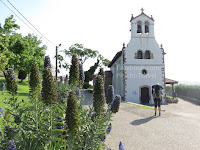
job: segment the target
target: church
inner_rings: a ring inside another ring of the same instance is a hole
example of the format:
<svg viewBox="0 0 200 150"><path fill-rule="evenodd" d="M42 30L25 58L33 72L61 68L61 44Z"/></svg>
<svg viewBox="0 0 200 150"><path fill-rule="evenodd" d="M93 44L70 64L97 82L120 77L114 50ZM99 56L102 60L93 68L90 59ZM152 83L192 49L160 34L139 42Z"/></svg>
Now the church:
<svg viewBox="0 0 200 150"><path fill-rule="evenodd" d="M143 8L140 15L134 17L132 14L130 21L131 27L131 38L126 47L124 43L122 49L122 50L117 53L109 64L110 72L112 75L112 84L115 90L115 94L121 95L122 99L127 102L132 102L142 104L154 103L152 95L152 86L158 83L165 88L165 66L164 57L165 53L163 47L158 44L155 38L154 31L154 21L153 17L145 14Z"/></svg>

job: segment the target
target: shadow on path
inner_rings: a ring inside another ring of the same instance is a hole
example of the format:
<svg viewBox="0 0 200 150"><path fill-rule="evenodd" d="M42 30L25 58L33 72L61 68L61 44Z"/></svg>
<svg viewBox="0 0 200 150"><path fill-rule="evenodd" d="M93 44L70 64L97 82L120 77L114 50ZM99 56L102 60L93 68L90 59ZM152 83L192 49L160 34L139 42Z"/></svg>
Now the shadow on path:
<svg viewBox="0 0 200 150"><path fill-rule="evenodd" d="M156 117L152 116L147 118L141 119L136 120L132 122L131 123L131 124L136 126L139 125L143 124L148 122L154 118Z"/></svg>

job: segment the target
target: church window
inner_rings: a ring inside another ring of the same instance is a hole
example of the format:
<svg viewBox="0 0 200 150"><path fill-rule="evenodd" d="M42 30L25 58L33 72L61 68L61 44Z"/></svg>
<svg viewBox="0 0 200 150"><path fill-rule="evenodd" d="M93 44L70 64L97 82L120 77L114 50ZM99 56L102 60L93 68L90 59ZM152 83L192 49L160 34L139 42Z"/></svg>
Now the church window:
<svg viewBox="0 0 200 150"><path fill-rule="evenodd" d="M142 33L142 25L141 21L138 21L137 26L137 33Z"/></svg>
<svg viewBox="0 0 200 150"><path fill-rule="evenodd" d="M146 51L145 54L145 59L150 59L150 51Z"/></svg>
<svg viewBox="0 0 200 150"><path fill-rule="evenodd" d="M149 33L149 22L146 21L145 24L145 33Z"/></svg>
<svg viewBox="0 0 200 150"><path fill-rule="evenodd" d="M147 70L145 69L143 69L142 72L143 75L146 75L147 74Z"/></svg>
<svg viewBox="0 0 200 150"><path fill-rule="evenodd" d="M142 51L139 50L137 53L137 59L142 59Z"/></svg>

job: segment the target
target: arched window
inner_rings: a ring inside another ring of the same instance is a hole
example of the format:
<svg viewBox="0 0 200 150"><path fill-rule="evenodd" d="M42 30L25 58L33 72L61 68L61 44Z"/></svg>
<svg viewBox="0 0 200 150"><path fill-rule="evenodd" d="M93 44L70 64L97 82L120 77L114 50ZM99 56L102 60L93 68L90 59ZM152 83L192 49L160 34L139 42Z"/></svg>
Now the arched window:
<svg viewBox="0 0 200 150"><path fill-rule="evenodd" d="M142 51L138 51L137 54L137 59L142 59Z"/></svg>
<svg viewBox="0 0 200 150"><path fill-rule="evenodd" d="M137 33L142 33L142 25L141 21L138 21L137 26Z"/></svg>
<svg viewBox="0 0 200 150"><path fill-rule="evenodd" d="M147 50L145 53L145 59L150 59L150 51Z"/></svg>
<svg viewBox="0 0 200 150"><path fill-rule="evenodd" d="M145 24L145 33L149 33L149 22L146 21Z"/></svg>

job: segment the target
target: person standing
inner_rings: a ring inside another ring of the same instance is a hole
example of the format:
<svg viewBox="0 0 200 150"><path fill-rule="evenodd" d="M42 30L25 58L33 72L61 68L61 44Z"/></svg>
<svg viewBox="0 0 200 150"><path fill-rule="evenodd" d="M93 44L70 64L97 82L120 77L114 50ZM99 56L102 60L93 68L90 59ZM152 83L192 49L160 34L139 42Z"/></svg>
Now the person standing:
<svg viewBox="0 0 200 150"><path fill-rule="evenodd" d="M162 89L163 89L161 85L160 86L158 82L157 84L152 86L152 91L154 102L154 104L155 108L154 106L155 113L155 117L157 112L157 108L158 106L159 114L160 117L161 113L161 106L160 106L162 98Z"/></svg>

